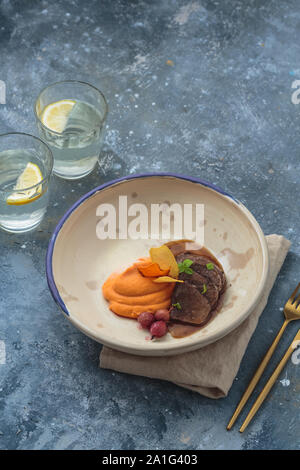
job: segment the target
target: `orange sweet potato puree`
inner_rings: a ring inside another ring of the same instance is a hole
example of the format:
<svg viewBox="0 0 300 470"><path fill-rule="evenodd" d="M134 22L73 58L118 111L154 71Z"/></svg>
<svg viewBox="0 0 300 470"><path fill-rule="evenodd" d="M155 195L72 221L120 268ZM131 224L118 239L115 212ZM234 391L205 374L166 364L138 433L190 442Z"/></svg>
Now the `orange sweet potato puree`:
<svg viewBox="0 0 300 470"><path fill-rule="evenodd" d="M144 277L137 268L138 262L134 264L121 273L115 273L111 274L102 286L102 291L105 299L109 301L109 308L118 315L132 318L136 318L142 311L150 311L154 312L158 309L169 308L171 301L171 295L175 284L171 283L156 283L150 278Z"/></svg>

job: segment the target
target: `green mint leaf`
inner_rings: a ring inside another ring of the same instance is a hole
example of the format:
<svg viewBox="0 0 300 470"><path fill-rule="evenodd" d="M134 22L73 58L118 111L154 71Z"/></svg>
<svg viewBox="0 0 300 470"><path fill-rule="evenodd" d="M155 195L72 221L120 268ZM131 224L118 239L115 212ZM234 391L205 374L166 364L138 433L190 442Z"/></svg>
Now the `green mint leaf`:
<svg viewBox="0 0 300 470"><path fill-rule="evenodd" d="M176 303L171 305L174 307L178 309L178 310L182 310L182 308L179 302Z"/></svg>
<svg viewBox="0 0 300 470"><path fill-rule="evenodd" d="M207 263L206 266L208 270L213 270L214 268L214 264L212 263Z"/></svg>
<svg viewBox="0 0 300 470"><path fill-rule="evenodd" d="M207 288L206 284L203 284L203 289L201 293L201 294L205 294L207 292Z"/></svg>
<svg viewBox="0 0 300 470"><path fill-rule="evenodd" d="M179 271L179 273L181 273L185 271L185 265L184 267L183 263L178 263Z"/></svg>
<svg viewBox="0 0 300 470"><path fill-rule="evenodd" d="M194 270L188 267L185 268L185 273L190 274L190 275L193 274L194 271L192 271Z"/></svg>
<svg viewBox="0 0 300 470"><path fill-rule="evenodd" d="M187 259L182 262L183 263L178 263L179 271L179 273L182 273L193 274L193 270L188 266L192 266L190 265L194 262L188 259Z"/></svg>
<svg viewBox="0 0 300 470"><path fill-rule="evenodd" d="M189 259L185 259L183 262L186 267L190 267L193 263L193 261Z"/></svg>

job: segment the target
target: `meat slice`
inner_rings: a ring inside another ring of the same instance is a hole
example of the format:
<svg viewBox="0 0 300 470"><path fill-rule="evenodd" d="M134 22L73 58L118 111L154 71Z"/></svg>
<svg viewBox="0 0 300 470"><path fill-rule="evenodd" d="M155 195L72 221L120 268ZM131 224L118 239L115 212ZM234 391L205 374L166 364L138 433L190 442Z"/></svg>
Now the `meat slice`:
<svg viewBox="0 0 300 470"><path fill-rule="evenodd" d="M205 296L207 300L208 300L210 304L212 309L216 306L219 298L219 291L217 287L211 282L210 278L200 274L198 272L194 271L192 275L184 273L179 274L179 279L192 284L196 287L201 294L206 289Z"/></svg>
<svg viewBox="0 0 300 470"><path fill-rule="evenodd" d="M187 282L177 285L176 292L172 297L172 304L175 304L170 312L170 320L177 320L192 324L199 325L207 321L211 311L211 306L205 296L201 295L196 287Z"/></svg>

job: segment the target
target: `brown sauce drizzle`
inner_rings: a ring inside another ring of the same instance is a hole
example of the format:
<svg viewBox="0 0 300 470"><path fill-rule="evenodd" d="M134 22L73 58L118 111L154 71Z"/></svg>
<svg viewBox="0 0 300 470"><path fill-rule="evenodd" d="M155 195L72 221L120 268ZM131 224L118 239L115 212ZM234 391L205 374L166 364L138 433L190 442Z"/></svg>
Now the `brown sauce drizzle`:
<svg viewBox="0 0 300 470"><path fill-rule="evenodd" d="M98 290L99 288L99 286L100 282L98 281L93 280L91 281L86 281L86 283L85 283L87 287L91 290Z"/></svg>
<svg viewBox="0 0 300 470"><path fill-rule="evenodd" d="M203 327L201 326L195 326L187 324L181 323L183 324L173 322L168 324L168 330L173 337L176 338L181 338L189 336L194 333L198 331Z"/></svg>
<svg viewBox="0 0 300 470"><path fill-rule="evenodd" d="M230 267L230 269L243 269L254 255L254 248L249 248L246 252L242 253L238 253L233 250L229 248L226 248L222 250L220 254L225 256L226 255L227 256Z"/></svg>

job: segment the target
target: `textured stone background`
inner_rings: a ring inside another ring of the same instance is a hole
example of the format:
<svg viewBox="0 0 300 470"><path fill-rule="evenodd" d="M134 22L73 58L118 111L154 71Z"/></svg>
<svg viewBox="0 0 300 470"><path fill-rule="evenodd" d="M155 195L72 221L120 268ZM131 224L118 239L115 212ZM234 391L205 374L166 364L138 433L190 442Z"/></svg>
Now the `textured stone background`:
<svg viewBox="0 0 300 470"><path fill-rule="evenodd" d="M83 79L100 88L108 98L110 109L105 146L100 167L80 182L68 182L53 178L51 203L47 215L38 232L21 236L0 233L0 339L6 346L6 364L0 364L0 449L133 449L285 449L300 448L299 405L300 367L289 363L251 427L242 436L236 428L230 433L225 431L225 426L240 396L282 321L282 308L291 290L300 280L299 208L300 204L299 182L300 174L299 151L300 106L291 103L292 81L300 78L299 53L300 6L298 1L183 1L179 0L117 1L71 1L1 0L0 5L0 78L7 84L7 105L0 105L0 132L17 130L36 134L33 111L34 100L42 87L60 79ZM292 241L292 248L273 290L269 304L262 317L242 363L238 376L227 398L216 402L167 383L120 374L98 369L99 345L81 334L60 314L49 293L45 279L44 260L49 237L57 222L68 207L88 190L112 178L143 171L172 171L201 177L219 185L239 198L254 214L266 233L281 233ZM289 326L272 363L279 359L297 329L297 324Z"/></svg>

